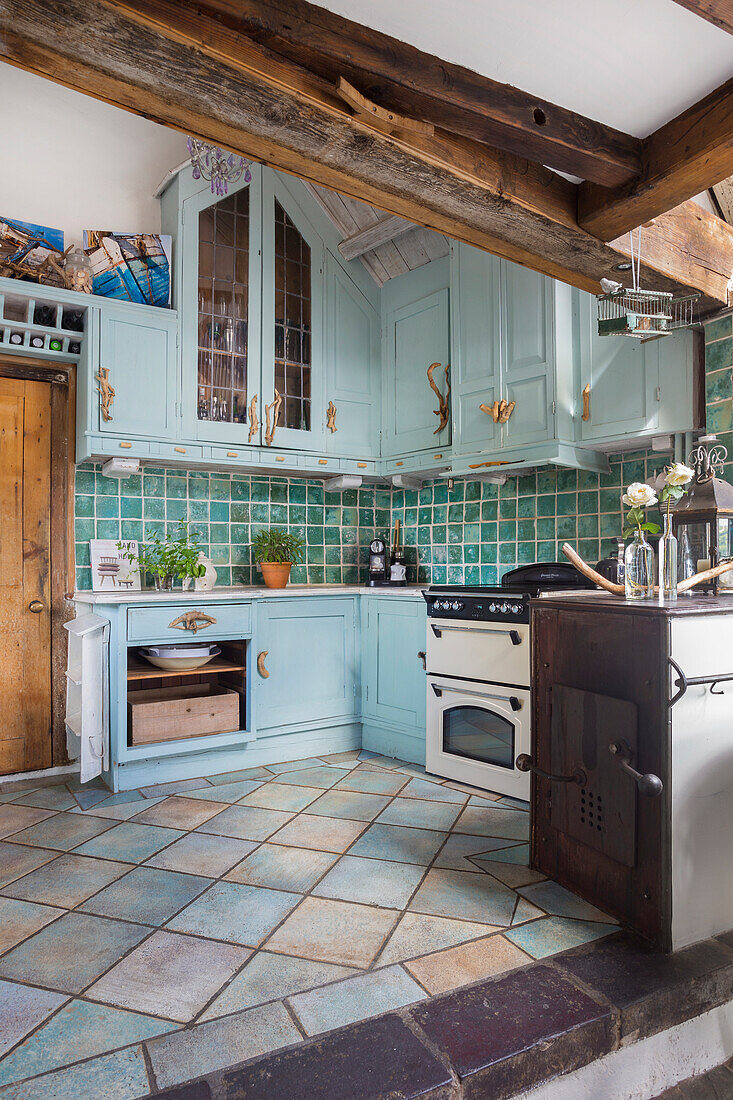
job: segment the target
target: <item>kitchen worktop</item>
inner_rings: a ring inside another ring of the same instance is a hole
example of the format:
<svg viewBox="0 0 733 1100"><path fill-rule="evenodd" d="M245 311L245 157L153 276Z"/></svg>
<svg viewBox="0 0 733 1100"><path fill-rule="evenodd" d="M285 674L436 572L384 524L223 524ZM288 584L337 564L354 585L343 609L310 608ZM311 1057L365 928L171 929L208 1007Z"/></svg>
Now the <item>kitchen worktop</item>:
<svg viewBox="0 0 733 1100"><path fill-rule="evenodd" d="M580 592L546 593L531 603L535 606L553 607L568 609L596 609L624 613L674 616L733 613L733 590L728 593L716 596L704 593L680 595L676 601L660 603L658 599L639 601L628 601L622 596L618 596L599 590L585 590Z"/></svg>
<svg viewBox="0 0 733 1100"><path fill-rule="evenodd" d="M398 596L421 597L425 586L387 587L370 587L356 584L322 585L294 584L282 589L272 589L265 586L219 586L209 591L183 591L179 588L163 593L150 588L139 592L124 591L106 592L77 591L73 597L74 602L81 604L99 605L120 604L159 604L189 602L228 602L266 598L314 597L356 595L370 595L388 598Z"/></svg>

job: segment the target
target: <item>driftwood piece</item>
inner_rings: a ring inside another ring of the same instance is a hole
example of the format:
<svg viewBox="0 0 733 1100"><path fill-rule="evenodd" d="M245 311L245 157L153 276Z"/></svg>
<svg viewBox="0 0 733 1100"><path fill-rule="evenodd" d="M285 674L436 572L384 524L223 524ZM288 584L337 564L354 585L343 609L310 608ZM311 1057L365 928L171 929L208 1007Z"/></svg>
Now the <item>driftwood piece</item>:
<svg viewBox="0 0 733 1100"><path fill-rule="evenodd" d="M446 393L443 395L434 380L434 370L441 365L436 361L430 365L427 370L427 375L430 387L435 394L438 400L439 406L437 410L433 410L435 415L439 417L439 423L433 434L438 434L446 427L449 417L449 398L451 390L449 375L450 367L447 363L445 370Z"/></svg>
<svg viewBox="0 0 733 1100"><path fill-rule="evenodd" d="M333 402L329 401L326 412L327 416L327 424L326 422L327 429L334 433L338 430L335 421L337 409Z"/></svg>
<svg viewBox="0 0 733 1100"><path fill-rule="evenodd" d="M605 590L617 595L625 595L625 586L608 580L586 563L569 544L565 543L562 547L562 552L579 571ZM678 583L677 588L678 593L682 593L723 574L733 569L733 560L700 572Z"/></svg>
<svg viewBox="0 0 733 1100"><path fill-rule="evenodd" d="M480 410L491 416L495 423L499 423L504 424L509 420L515 407L516 402L507 403L505 399L500 400L502 401L495 400L492 405L484 404L479 405Z"/></svg>
<svg viewBox="0 0 733 1100"><path fill-rule="evenodd" d="M269 405L265 404L266 422L266 426L265 441L267 446L271 446L273 441L283 400L282 396L277 389L274 389L274 401Z"/></svg>
<svg viewBox="0 0 733 1100"><path fill-rule="evenodd" d="M212 625L216 624L216 619L204 612L192 610L186 612L179 616L170 623L169 627L196 633L200 630Z"/></svg>
<svg viewBox="0 0 733 1100"><path fill-rule="evenodd" d="M259 428L259 421L257 415L257 400L258 394L255 394L250 402L249 411L249 419L250 425L248 439L248 443L252 443L253 440Z"/></svg>
<svg viewBox="0 0 733 1100"><path fill-rule="evenodd" d="M112 421L111 406L115 397L115 391L109 381L110 369L105 367L100 367L95 377L99 384L97 391L100 395L100 402L102 419L106 422Z"/></svg>

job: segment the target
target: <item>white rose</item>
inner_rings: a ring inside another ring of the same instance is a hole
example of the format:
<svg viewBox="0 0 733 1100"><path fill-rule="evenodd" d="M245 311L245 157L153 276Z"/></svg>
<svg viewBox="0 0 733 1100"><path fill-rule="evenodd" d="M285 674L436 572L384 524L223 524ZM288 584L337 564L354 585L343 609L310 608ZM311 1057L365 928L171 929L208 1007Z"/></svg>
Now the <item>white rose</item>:
<svg viewBox="0 0 733 1100"><path fill-rule="evenodd" d="M694 475L694 471L684 464L680 462L675 462L668 469L665 478L666 483L671 486L682 486L688 484L692 479Z"/></svg>
<svg viewBox="0 0 733 1100"><path fill-rule="evenodd" d="M641 508L650 506L657 503L657 497L654 489L649 485L645 483L632 483L622 498L624 503L633 508Z"/></svg>

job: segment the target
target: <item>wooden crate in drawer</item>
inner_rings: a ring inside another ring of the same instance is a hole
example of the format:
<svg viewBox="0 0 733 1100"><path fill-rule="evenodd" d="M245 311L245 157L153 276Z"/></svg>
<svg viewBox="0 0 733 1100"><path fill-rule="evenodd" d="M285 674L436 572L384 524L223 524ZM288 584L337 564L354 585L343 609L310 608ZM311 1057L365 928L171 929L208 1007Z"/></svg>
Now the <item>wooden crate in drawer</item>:
<svg viewBox="0 0 733 1100"><path fill-rule="evenodd" d="M239 727L240 695L231 689L209 684L200 684L136 691L128 694L128 729L131 745L137 745L237 731Z"/></svg>

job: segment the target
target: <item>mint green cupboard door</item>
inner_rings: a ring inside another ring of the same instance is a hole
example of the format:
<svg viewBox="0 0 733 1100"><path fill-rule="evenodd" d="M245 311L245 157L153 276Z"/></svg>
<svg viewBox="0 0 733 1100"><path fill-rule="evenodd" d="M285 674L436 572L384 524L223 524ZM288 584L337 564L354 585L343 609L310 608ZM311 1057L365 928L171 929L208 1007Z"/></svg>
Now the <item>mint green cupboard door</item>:
<svg viewBox="0 0 733 1100"><path fill-rule="evenodd" d="M326 452L358 457L379 457L380 385L380 320L377 312L333 256L326 252L325 287L326 376L324 416L327 422L328 405L334 403L333 432L325 425Z"/></svg>
<svg viewBox="0 0 733 1100"><path fill-rule="evenodd" d="M263 420L260 375L261 269L261 168L253 164L251 182L233 186L223 199L214 198L208 185L183 200L180 215L180 284L178 298L181 322L182 402L183 435L186 439L233 445L239 449L260 444L261 429L251 431L250 410L253 399L256 419Z"/></svg>
<svg viewBox="0 0 733 1100"><path fill-rule="evenodd" d="M428 381L427 370L433 362L441 365L434 371L434 380L443 395L446 391L445 368L450 362L449 289L442 289L387 313L383 337L385 380L383 418L382 454L388 457L433 448L447 448L450 444L451 434L450 417L443 431L436 432L440 419L434 414L438 407L438 400Z"/></svg>
<svg viewBox="0 0 733 1100"><path fill-rule="evenodd" d="M256 660L251 661L256 730L310 724L331 719L352 719L358 714L356 641L357 607L355 598L282 597L270 601L257 601L253 639Z"/></svg>
<svg viewBox="0 0 733 1100"><path fill-rule="evenodd" d="M115 391L109 410L109 419L104 419L100 397L97 393L97 427L100 432L115 435L129 435L154 440L171 440L177 437L178 424L176 410L178 398L177 337L177 313L154 307L128 307L105 303L100 312L98 369L107 370L109 384Z"/></svg>
<svg viewBox="0 0 733 1100"><path fill-rule="evenodd" d="M464 244L454 244L451 256L451 308L452 312L451 339L452 346L451 361L453 433L453 450L455 454L490 454L501 447L501 427L491 416L481 409L481 405L491 406L501 397L500 358L500 299L499 294L501 261L493 255Z"/></svg>
<svg viewBox="0 0 733 1100"><path fill-rule="evenodd" d="M622 439L628 436L650 434L659 429L659 361L660 347L669 337L644 343L625 336L599 336L597 331L596 302L592 296L578 291L579 355L580 364L576 416L581 441ZM589 417L582 420L582 392L589 386Z"/></svg>
<svg viewBox="0 0 733 1100"><path fill-rule="evenodd" d="M263 445L322 453L325 439L323 304L324 247L322 239L283 181L271 169L263 169L262 212L262 415ZM279 411L274 405L278 393L281 399ZM270 431L268 436L268 406Z"/></svg>
<svg viewBox="0 0 733 1100"><path fill-rule="evenodd" d="M513 447L545 441L554 437L554 375L555 369L553 281L527 268L507 261L501 261L502 339L502 379L501 396L510 404L514 402L515 406L503 429L503 447Z"/></svg>
<svg viewBox="0 0 733 1100"><path fill-rule="evenodd" d="M362 712L365 719L380 721L411 731L424 733L426 716L426 676L422 659L426 642L426 606L424 600L411 597L365 597L362 612Z"/></svg>

